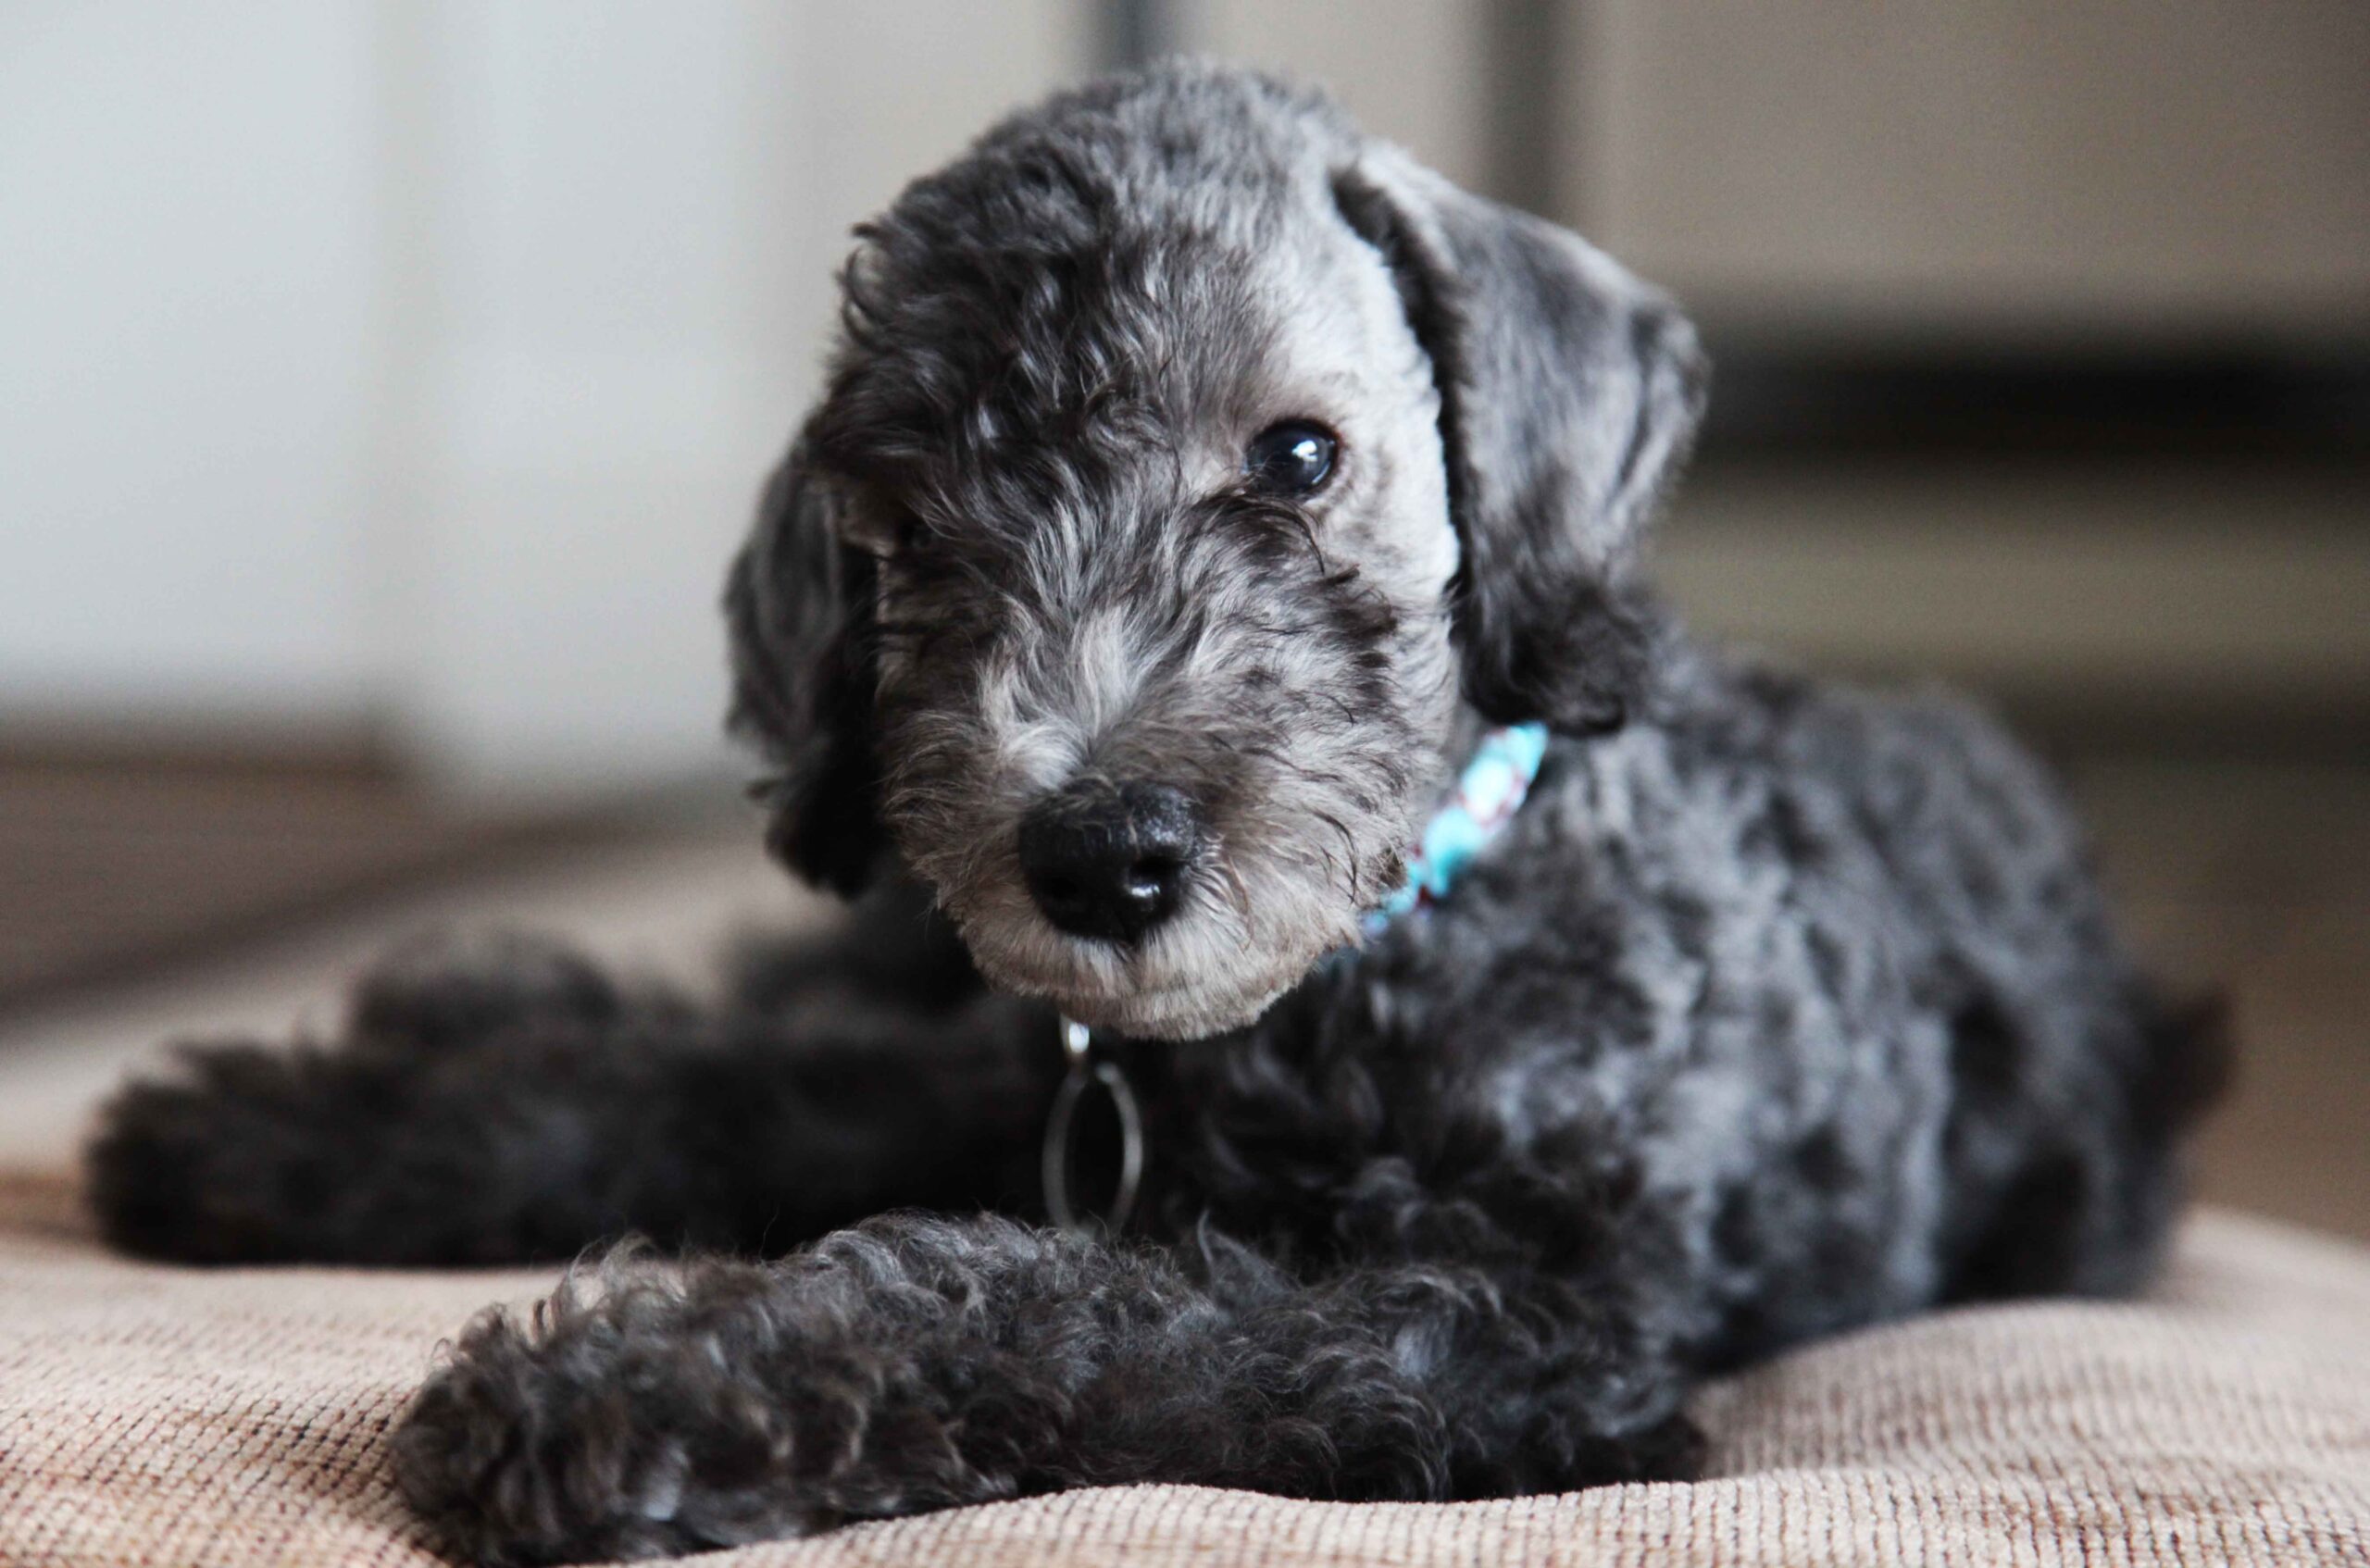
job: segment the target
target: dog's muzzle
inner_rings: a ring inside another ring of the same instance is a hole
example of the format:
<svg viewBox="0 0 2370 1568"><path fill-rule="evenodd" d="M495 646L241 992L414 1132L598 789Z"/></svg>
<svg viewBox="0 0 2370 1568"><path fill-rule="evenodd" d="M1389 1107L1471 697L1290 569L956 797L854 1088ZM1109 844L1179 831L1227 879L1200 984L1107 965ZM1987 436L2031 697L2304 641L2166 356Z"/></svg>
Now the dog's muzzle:
<svg viewBox="0 0 2370 1568"><path fill-rule="evenodd" d="M1204 838L1200 815L1185 793L1166 785L1132 783L1115 787L1091 779L1073 784L1033 808L1020 825L1017 848L1020 865L1032 900L1050 924L1071 935L1131 945L1173 915L1180 902L1184 881Z"/></svg>

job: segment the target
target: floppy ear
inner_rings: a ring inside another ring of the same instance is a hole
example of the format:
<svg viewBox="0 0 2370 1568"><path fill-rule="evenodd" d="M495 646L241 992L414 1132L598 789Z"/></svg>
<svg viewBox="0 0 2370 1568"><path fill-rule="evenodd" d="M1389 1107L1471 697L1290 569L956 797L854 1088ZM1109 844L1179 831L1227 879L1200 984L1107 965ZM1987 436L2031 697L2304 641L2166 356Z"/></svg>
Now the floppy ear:
<svg viewBox="0 0 2370 1568"><path fill-rule="evenodd" d="M771 852L799 876L850 896L864 887L887 843L876 812L877 768L872 740L874 688L872 559L841 541L835 513L845 502L843 488L816 469L804 434L768 481L751 536L731 565L725 592L734 679L729 727L735 735L754 743L777 771L755 790L774 814L767 840Z"/></svg>
<svg viewBox="0 0 2370 1568"><path fill-rule="evenodd" d="M1464 555L1453 592L1466 698L1495 722L1542 720L1560 731L1586 733L1618 727L1641 682L1652 650L1653 616L1628 581L1637 538L1690 444L1702 407L1707 371L1691 327L1672 303L1569 231L1464 192L1390 146L1371 144L1333 182L1342 215L1389 262L1438 384L1451 509Z"/></svg>

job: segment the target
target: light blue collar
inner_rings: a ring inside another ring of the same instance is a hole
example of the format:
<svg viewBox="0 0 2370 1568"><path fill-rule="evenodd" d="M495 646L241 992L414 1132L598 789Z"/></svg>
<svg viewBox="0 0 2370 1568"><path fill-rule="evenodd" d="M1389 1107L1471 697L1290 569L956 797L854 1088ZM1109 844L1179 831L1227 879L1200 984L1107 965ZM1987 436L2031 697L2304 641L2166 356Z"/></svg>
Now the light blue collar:
<svg viewBox="0 0 2370 1568"><path fill-rule="evenodd" d="M1482 738L1447 800L1438 808L1407 854L1407 880L1380 907L1366 915L1363 925L1368 940L1379 935L1392 920L1409 911L1431 905L1446 896L1461 871L1499 835L1523 804L1541 765L1549 735L1543 723L1528 723L1491 729Z"/></svg>

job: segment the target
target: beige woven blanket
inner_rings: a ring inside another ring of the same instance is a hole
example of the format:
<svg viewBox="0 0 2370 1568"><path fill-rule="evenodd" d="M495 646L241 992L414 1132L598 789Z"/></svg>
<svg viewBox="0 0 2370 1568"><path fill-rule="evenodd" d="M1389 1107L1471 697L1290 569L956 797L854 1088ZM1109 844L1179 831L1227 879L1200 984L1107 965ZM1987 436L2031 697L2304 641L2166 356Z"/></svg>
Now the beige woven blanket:
<svg viewBox="0 0 2370 1568"><path fill-rule="evenodd" d="M1202 1568L1333 1564L2271 1564L2370 1563L2370 1252L2257 1222L2209 1213L2190 1223L2177 1264L2152 1300L2134 1304L2033 1303L1948 1313L1814 1347L1705 1391L1699 1413L1715 1440L1714 1479L1470 1505L1323 1505L1191 1488L1144 1487L1075 1493L879 1524L702 1559L726 1568L887 1565L1191 1564ZM440 1338L487 1300L531 1296L550 1276L375 1274L318 1270L180 1272L111 1258L91 1240L63 1181L0 1181L0 1564L421 1564L435 1562L389 1487L381 1438Z"/></svg>

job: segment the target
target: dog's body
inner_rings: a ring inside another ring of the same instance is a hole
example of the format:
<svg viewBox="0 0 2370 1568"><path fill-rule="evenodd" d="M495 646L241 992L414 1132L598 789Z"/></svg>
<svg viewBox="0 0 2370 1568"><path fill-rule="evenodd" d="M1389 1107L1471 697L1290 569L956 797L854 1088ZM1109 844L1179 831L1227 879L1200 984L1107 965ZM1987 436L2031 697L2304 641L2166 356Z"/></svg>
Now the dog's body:
<svg viewBox="0 0 2370 1568"><path fill-rule="evenodd" d="M2113 941L2073 831L2037 772L1983 721L1940 700L1891 704L1729 664L1688 641L1628 580L1636 533L1692 429L1702 378L1677 312L1573 238L1457 193L1305 97L1238 74L1179 68L1075 93L1003 128L867 230L835 373L732 576L739 718L775 761L776 849L810 877L867 893L848 933L753 967L722 1010L619 991L578 961L533 948L391 969L363 988L346 1042L291 1058L232 1049L118 1101L94 1158L99 1205L119 1240L172 1256L422 1263L562 1254L626 1230L750 1253L824 1239L781 1262L621 1266L532 1327L480 1323L416 1402L395 1441L405 1490L453 1538L486 1558L535 1560L717 1544L1066 1486L1165 1479L1358 1499L1470 1497L1687 1472L1698 1443L1679 1409L1693 1375L1808 1336L1971 1295L2125 1289L2145 1276L2175 1201L2174 1139L2206 1088L2212 1052L2158 1009ZM1055 1011L1100 1025L1146 1104L1152 1161L1139 1242L1038 1229L1037 1142L1061 1068ZM1445 898L1357 943L1418 824L1484 728L1524 720L1555 732L1529 801ZM1132 878L1082 902L1076 877L1116 841Z"/></svg>

